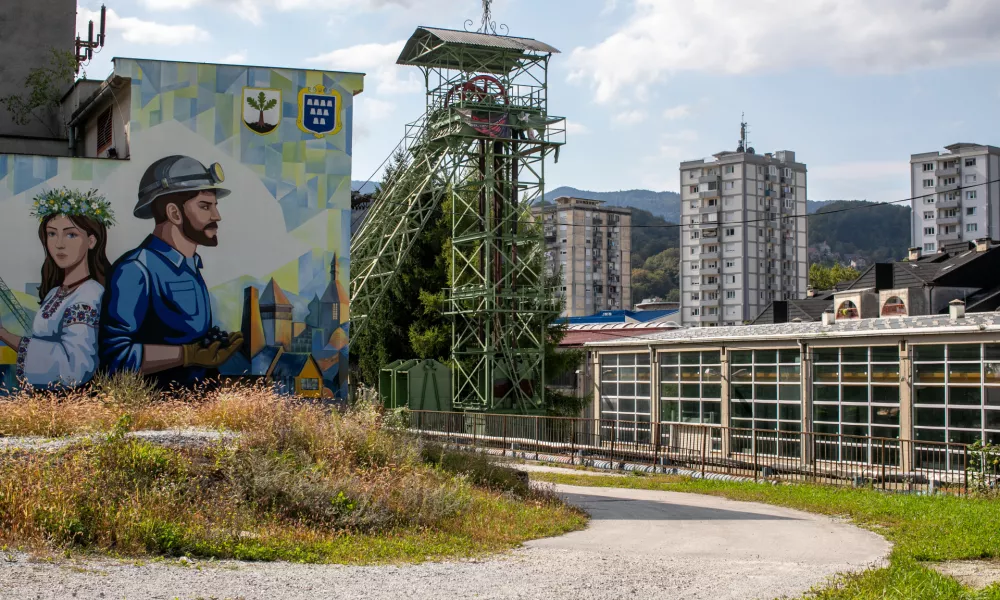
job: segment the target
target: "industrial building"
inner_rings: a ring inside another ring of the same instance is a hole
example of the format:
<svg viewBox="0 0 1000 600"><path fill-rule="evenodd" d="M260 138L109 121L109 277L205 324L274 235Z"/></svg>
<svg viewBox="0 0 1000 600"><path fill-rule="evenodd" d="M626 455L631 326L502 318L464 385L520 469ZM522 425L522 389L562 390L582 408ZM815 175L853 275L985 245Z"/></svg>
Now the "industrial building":
<svg viewBox="0 0 1000 600"><path fill-rule="evenodd" d="M946 152L939 151L913 154L910 158L912 220L911 224L912 246L920 248L925 254L938 252L943 246L956 241L968 241L981 238L1000 239L1000 147L971 143L957 143L945 147Z"/></svg>
<svg viewBox="0 0 1000 600"><path fill-rule="evenodd" d="M591 371L600 375L593 381L594 399L591 415L607 427L618 422L618 440L651 443L652 423L660 423L661 442L668 445L672 425L689 423L719 425L713 432L713 450L724 453L740 451L729 446L722 428L759 430L782 442L758 448L757 453L799 456L819 451L825 459L871 465L879 460L907 469L921 467L913 461L935 461L935 468L962 468L948 451L920 453L921 444L987 442L1000 444L1000 313L966 314L961 300L953 300L948 315L862 318L827 312L822 321L713 328L690 328L589 343ZM888 444L895 452L876 456L873 445ZM816 435L819 447L799 442L803 434ZM914 440L903 453L895 440Z"/></svg>
<svg viewBox="0 0 1000 600"><path fill-rule="evenodd" d="M541 216L545 236L547 267L550 274L562 272L561 290L557 290L565 300L563 316L582 317L606 310L619 310L631 308L631 209L607 206L601 201L559 196L553 203L533 208L534 215Z"/></svg>
<svg viewBox="0 0 1000 600"><path fill-rule="evenodd" d="M733 326L753 318L773 300L785 300L804 296L808 278L806 202L806 165L796 160L795 153L787 150L759 155L746 143L746 129L744 123L737 151L718 152L711 160L702 159L682 162L680 166L681 202L681 272L680 283L682 323L686 326Z"/></svg>

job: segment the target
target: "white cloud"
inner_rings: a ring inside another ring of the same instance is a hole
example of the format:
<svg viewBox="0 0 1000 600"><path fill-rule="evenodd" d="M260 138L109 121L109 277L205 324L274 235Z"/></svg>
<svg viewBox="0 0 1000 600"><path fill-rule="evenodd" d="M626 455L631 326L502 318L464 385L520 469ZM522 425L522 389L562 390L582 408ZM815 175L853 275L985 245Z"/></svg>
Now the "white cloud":
<svg viewBox="0 0 1000 600"><path fill-rule="evenodd" d="M243 49L225 56L219 59L218 63L231 64L241 64L246 62L247 58L247 49Z"/></svg>
<svg viewBox="0 0 1000 600"><path fill-rule="evenodd" d="M126 41L136 44L163 45L178 45L210 39L207 31L195 25L168 25L155 22L142 20L134 17L121 17L112 9L108 9L106 25L108 33L118 33ZM100 16L99 12L80 7L78 14L78 30L85 30L87 22L93 20L95 24L99 22Z"/></svg>
<svg viewBox="0 0 1000 600"><path fill-rule="evenodd" d="M595 46L578 48L573 51L571 80L591 82L598 102L617 101L622 94L641 98L648 86L682 70L737 74L802 67L826 67L845 72L891 72L1000 59L1000 44L996 44L996 32L1000 25L1000 3L995 0L822 0L768 0L762 4L735 0L700 0L696 2L636 0L633 16L621 29Z"/></svg>
<svg viewBox="0 0 1000 600"><path fill-rule="evenodd" d="M590 133L590 129L585 125L581 123L571 121L567 121L566 128L567 133L571 135L585 135Z"/></svg>
<svg viewBox="0 0 1000 600"><path fill-rule="evenodd" d="M633 125L641 122L646 119L646 114L643 110L634 109L620 112L613 116L613 121L618 124L625 125Z"/></svg>
<svg viewBox="0 0 1000 600"><path fill-rule="evenodd" d="M379 94L398 94L418 92L423 89L423 84L412 68L399 67L395 63L405 43L405 39L385 44L372 43L362 44L340 49L305 59L309 62L333 70L365 72L369 75L368 80L374 83L374 91Z"/></svg>
<svg viewBox="0 0 1000 600"><path fill-rule="evenodd" d="M668 120L675 120L685 118L690 116L690 107L687 105L680 105L668 108L664 110L663 117Z"/></svg>
<svg viewBox="0 0 1000 600"><path fill-rule="evenodd" d="M141 4L150 11L174 11L185 10L209 4L220 4L226 6L243 18L257 25L262 23L264 13L268 11L281 11L312 10L324 14L353 14L383 11L387 12L414 11L420 10L421 14L440 9L456 7L467 4L458 0L141 0Z"/></svg>

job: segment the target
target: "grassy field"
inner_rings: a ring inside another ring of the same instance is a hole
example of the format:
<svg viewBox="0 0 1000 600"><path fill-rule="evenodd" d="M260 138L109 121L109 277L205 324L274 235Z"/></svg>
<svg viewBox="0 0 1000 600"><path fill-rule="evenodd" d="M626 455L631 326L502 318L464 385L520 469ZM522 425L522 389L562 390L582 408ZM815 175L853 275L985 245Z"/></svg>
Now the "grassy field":
<svg viewBox="0 0 1000 600"><path fill-rule="evenodd" d="M116 556L177 556L365 564L475 556L510 548L527 540L560 534L584 527L587 517L549 494L530 489L512 470L492 464L483 457L450 454L419 443L372 406L360 406L342 415L315 404L279 397L262 387L230 387L185 397L159 398L135 381L100 382L91 393L69 396L31 395L0 401L0 435L44 435L91 434L55 452L0 452L0 547L44 553L102 552ZM182 426L214 427L240 433L236 439L208 445L166 448L128 435L131 430Z"/></svg>
<svg viewBox="0 0 1000 600"><path fill-rule="evenodd" d="M920 496L882 493L877 491L806 485L777 485L700 480L666 476L644 476L608 477L546 473L533 473L531 478L561 484L604 487L620 487L696 493L770 504L822 514L847 517L860 526L876 531L894 544L889 567L843 577L836 585L816 591L810 596L826 600L855 599L888 600L941 599L1000 600L1000 583L978 591L965 589L953 579L941 575L927 566L926 562L960 559L1000 559L1000 500L987 498L961 498L949 496Z"/></svg>

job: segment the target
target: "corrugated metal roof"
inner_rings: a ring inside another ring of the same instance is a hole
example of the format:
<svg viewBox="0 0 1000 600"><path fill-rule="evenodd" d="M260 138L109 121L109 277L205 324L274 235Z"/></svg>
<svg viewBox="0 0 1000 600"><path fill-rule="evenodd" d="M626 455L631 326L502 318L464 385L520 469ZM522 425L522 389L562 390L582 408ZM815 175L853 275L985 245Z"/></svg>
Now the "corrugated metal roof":
<svg viewBox="0 0 1000 600"><path fill-rule="evenodd" d="M445 42L497 48L538 51L542 52L559 53L559 50L545 43L530 38L496 35L447 29L424 27L418 27L417 31L425 31Z"/></svg>
<svg viewBox="0 0 1000 600"><path fill-rule="evenodd" d="M467 69L471 67L455 56L448 48L461 47L484 49L477 52L475 71L506 73L521 60L526 52L555 53L560 52L552 46L533 39L426 27L418 27L407 41L397 60L398 65L429 66L462 69Z"/></svg>
<svg viewBox="0 0 1000 600"><path fill-rule="evenodd" d="M656 343L713 342L718 343L768 339L852 337L856 336L898 334L906 332L924 333L1000 331L1000 313L986 313L968 313L961 319L953 320L946 314L925 316L858 319L839 321L831 325L824 325L820 322L789 323L740 326L689 328L642 335L613 342L598 342L593 345L623 345Z"/></svg>

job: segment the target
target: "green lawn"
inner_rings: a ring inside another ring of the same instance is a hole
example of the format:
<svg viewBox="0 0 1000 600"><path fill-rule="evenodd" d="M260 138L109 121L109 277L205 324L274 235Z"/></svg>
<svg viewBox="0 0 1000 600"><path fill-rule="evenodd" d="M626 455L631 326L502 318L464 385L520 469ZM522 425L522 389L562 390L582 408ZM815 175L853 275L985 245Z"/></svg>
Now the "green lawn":
<svg viewBox="0 0 1000 600"><path fill-rule="evenodd" d="M929 568L925 562L964 559L1000 559L1000 500L985 498L962 498L942 495L924 496L882 493L877 491L809 485L778 485L699 480L667 476L606 477L532 472L533 479L571 485L662 490L712 495L737 500L767 503L816 513L846 517L860 526L876 531L894 544L889 567L841 577L837 585L817 590L809 596L825 599L977 599L1000 599L1000 583L982 590L971 590Z"/></svg>

